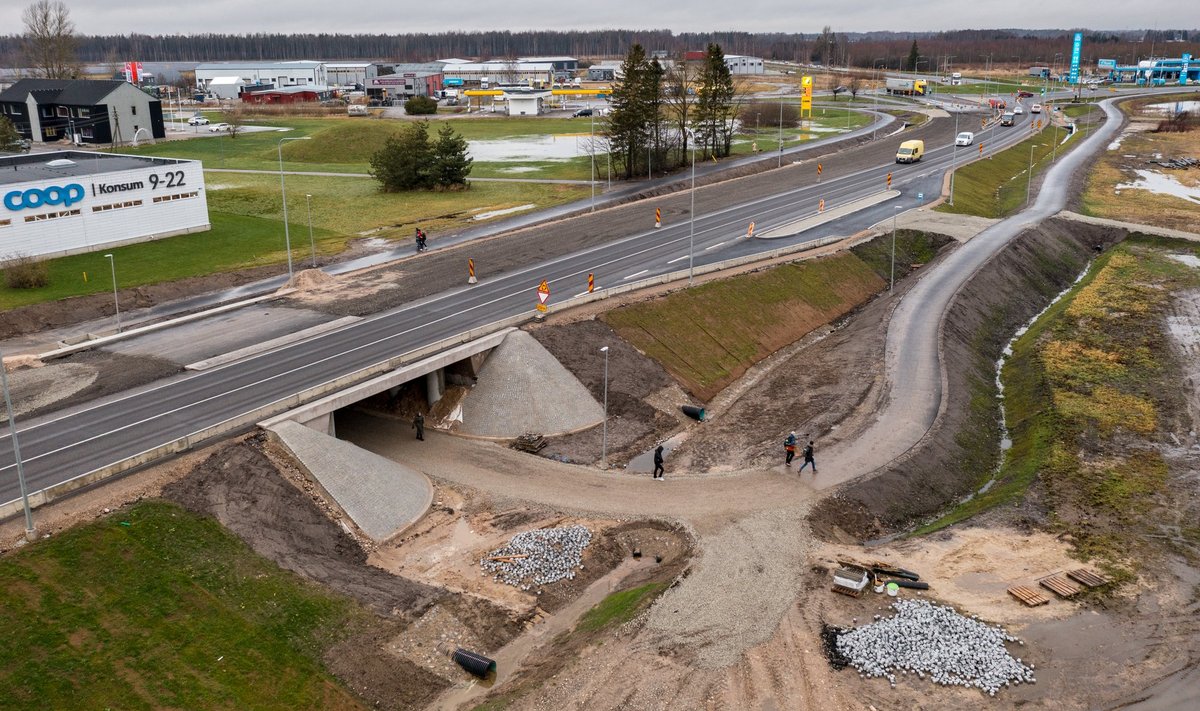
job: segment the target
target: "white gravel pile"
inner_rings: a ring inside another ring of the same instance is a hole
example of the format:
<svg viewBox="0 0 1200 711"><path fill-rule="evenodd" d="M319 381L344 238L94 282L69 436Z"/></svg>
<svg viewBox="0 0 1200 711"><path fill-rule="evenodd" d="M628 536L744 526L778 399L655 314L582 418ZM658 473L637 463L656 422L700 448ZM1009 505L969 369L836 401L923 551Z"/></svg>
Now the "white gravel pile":
<svg viewBox="0 0 1200 711"><path fill-rule="evenodd" d="M487 572L492 573L495 580L526 590L566 579L574 579L576 569L582 568L582 552L591 543L592 533L583 525L575 525L570 527L534 530L520 533L513 537L507 545L490 552L480 560L481 567ZM520 556L504 560L491 560L503 556Z"/></svg>
<svg viewBox="0 0 1200 711"><path fill-rule="evenodd" d="M512 438L528 432L550 435L571 432L602 423L604 413L603 408L577 378L527 332L516 331L509 334L488 357L480 372L477 384L463 400L461 432L486 437Z"/></svg>
<svg viewBox="0 0 1200 711"><path fill-rule="evenodd" d="M865 677L886 677L894 688L897 671L902 674L915 674L941 685L975 687L993 697L998 691L1011 685L1035 682L1033 667L1010 655L1004 642L1020 642L1000 626L989 626L976 618L962 616L949 606L939 606L924 600L899 600L891 604L897 615L842 633L837 640L837 650Z"/></svg>

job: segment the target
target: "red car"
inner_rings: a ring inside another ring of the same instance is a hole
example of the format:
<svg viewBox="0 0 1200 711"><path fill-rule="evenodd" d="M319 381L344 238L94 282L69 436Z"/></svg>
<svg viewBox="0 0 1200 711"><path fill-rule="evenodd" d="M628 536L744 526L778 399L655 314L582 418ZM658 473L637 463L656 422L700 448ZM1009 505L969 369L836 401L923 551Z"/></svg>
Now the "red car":
<svg viewBox="0 0 1200 711"><path fill-rule="evenodd" d="M1031 98L1035 95L1033 93L1026 91L1019 91L1018 94L1018 98Z"/></svg>

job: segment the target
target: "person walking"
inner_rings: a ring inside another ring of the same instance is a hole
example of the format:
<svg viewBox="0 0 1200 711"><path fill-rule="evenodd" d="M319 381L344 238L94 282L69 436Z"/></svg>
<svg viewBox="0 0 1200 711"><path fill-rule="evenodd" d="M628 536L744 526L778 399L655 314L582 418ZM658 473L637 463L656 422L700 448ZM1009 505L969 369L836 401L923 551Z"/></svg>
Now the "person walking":
<svg viewBox="0 0 1200 711"><path fill-rule="evenodd" d="M654 463L653 478L656 480L662 480L665 473L663 450L664 452L664 446L660 444L656 449L654 453Z"/></svg>
<svg viewBox="0 0 1200 711"><path fill-rule="evenodd" d="M785 440L784 445L786 454L785 459L785 466L790 467L796 451L796 435L795 431L791 431Z"/></svg>
<svg viewBox="0 0 1200 711"><path fill-rule="evenodd" d="M813 474L816 475L817 471L814 458L814 449L813 442L811 439L803 450L804 460L800 469L799 472L803 472L804 468L811 464L812 466Z"/></svg>
<svg viewBox="0 0 1200 711"><path fill-rule="evenodd" d="M418 412L414 417L412 426L416 431L416 439L420 441L424 441L424 418L422 414Z"/></svg>

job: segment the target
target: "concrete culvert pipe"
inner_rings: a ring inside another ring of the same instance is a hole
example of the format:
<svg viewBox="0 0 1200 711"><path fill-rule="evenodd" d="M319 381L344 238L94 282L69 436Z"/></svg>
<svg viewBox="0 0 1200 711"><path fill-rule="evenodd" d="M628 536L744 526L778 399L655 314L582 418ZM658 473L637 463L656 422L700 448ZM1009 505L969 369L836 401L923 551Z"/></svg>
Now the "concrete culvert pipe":
<svg viewBox="0 0 1200 711"><path fill-rule="evenodd" d="M688 405L685 405L681 407L683 413L699 421L703 422L705 419L705 408Z"/></svg>
<svg viewBox="0 0 1200 711"><path fill-rule="evenodd" d="M482 678L486 677L489 673L496 671L496 661L476 653L458 647L452 655L453 660L473 675Z"/></svg>

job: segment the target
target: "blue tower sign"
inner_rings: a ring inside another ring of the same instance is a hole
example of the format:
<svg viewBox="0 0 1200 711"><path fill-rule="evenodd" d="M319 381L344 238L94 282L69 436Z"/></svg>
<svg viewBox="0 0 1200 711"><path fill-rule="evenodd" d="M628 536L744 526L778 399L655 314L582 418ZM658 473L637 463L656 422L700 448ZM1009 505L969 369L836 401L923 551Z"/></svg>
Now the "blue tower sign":
<svg viewBox="0 0 1200 711"><path fill-rule="evenodd" d="M1079 68L1081 56L1081 51L1083 32L1076 32L1074 35L1069 76L1069 82L1072 84L1077 84L1079 80Z"/></svg>
<svg viewBox="0 0 1200 711"><path fill-rule="evenodd" d="M1181 67L1179 85L1187 85L1190 63L1193 55L1184 53L1182 57Z"/></svg>

